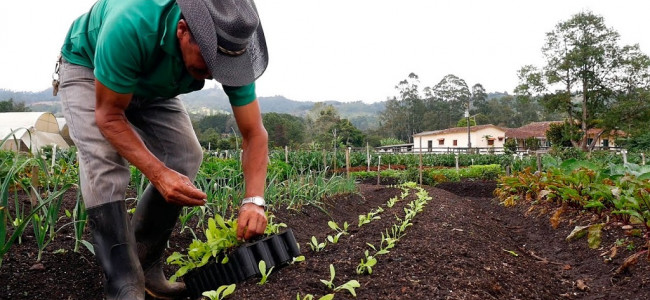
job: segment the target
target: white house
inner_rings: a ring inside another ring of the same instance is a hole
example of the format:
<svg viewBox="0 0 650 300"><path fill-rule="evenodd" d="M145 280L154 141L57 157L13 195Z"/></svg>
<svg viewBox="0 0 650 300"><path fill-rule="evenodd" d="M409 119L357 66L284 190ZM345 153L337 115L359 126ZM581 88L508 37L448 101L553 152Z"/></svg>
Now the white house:
<svg viewBox="0 0 650 300"><path fill-rule="evenodd" d="M69 146L61 135L58 123L54 115L48 112L8 112L4 113L0 113L0 149L6 150L21 151L36 153L37 150L45 146L56 144L58 148L67 149Z"/></svg>
<svg viewBox="0 0 650 300"><path fill-rule="evenodd" d="M422 132L413 135L413 152L446 152L465 151L468 147L468 127L456 127L442 130ZM471 142L471 148L479 149L480 152L488 152L492 148L502 148L505 140L505 134L506 128L504 128L490 124L483 125L471 126L469 129L469 139Z"/></svg>

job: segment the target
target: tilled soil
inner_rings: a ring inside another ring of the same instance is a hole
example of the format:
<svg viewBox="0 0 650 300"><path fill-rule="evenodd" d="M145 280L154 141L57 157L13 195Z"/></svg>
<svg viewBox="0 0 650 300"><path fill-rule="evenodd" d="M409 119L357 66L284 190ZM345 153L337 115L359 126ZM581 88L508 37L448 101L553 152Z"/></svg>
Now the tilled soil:
<svg viewBox="0 0 650 300"><path fill-rule="evenodd" d="M601 249L589 249L585 238L572 242L564 241L575 225L582 225L590 219L567 212L556 230L550 226L549 213L539 209L531 212L528 207L504 208L493 199L494 182L468 181L459 183L447 183L425 188L432 198L389 254L380 255L371 275L357 275L356 268L367 250L373 252L367 243L379 246L382 234L404 216L404 206L416 196L411 195L391 208L386 207L386 201L402 193L399 189L383 185L359 184L359 193L333 197L324 201L324 207L305 206L300 212L275 208L276 221L285 223L293 230L306 261L274 270L266 284L258 286L256 278L239 284L230 299L296 299L296 295L312 294L317 298L332 292L320 280L330 279L329 264L334 265L336 272L334 284L339 285L353 279L360 283L356 299L650 299L650 265L645 256L620 275L613 274L626 258L640 250L644 242L641 238L627 237L638 246L634 249L618 248L617 255L611 258L611 253L601 256L615 245L617 239L627 238L619 226L611 225L604 228ZM29 226L20 245L15 245L4 259L0 272L0 299L102 299L102 274L92 255L82 246L80 253L73 252L72 228L68 226L60 231L57 239L48 246L41 262L36 264L36 246ZM350 235L342 236L337 244L328 244L321 252L313 252L307 244L313 235L321 242L334 232L327 225L329 219L341 224L348 221ZM181 235L176 230L171 239L169 253L181 250L189 244L192 236L188 229ZM368 213L380 206L384 208L381 218L361 227L357 226L359 215ZM335 299L355 299L346 290L335 293ZM63 206L72 209L75 193L70 192ZM166 266L167 275L175 271L172 266Z"/></svg>

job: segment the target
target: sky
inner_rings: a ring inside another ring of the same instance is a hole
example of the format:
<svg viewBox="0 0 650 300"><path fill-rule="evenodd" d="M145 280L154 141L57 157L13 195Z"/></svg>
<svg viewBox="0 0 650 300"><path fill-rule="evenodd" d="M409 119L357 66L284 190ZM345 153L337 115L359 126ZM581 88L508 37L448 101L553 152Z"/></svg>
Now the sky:
<svg viewBox="0 0 650 300"><path fill-rule="evenodd" d="M282 96L299 101L362 101L368 103L386 100L396 95L395 86L412 72L418 75L421 87L432 87L450 73L466 81L469 87L479 83L489 92L512 92L517 84L516 71L526 64L543 65L541 48L545 40L545 33L552 31L557 24L582 11L590 11L603 17L606 25L620 33L620 45L638 44L646 54L650 54L650 1L644 0L437 0L257 0L256 3L269 48L269 67L256 83L258 96ZM55 61L66 33L72 21L91 7L95 0L0 0L0 88L18 91L40 91L49 88ZM206 88L218 86L215 81L206 83Z"/></svg>

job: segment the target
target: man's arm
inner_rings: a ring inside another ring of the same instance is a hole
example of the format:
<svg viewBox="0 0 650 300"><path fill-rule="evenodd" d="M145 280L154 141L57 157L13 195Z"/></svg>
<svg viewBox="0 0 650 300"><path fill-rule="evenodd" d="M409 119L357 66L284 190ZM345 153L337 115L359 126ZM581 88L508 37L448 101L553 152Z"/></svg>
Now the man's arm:
<svg viewBox="0 0 650 300"><path fill-rule="evenodd" d="M95 116L98 128L107 140L111 143L118 153L141 171L159 191L169 203L186 206L199 206L205 203L206 194L195 188L188 177L168 168L148 150L139 136L128 122L124 113L132 98L132 94L119 94L104 86L100 81L96 80L96 105Z"/></svg>
<svg viewBox="0 0 650 300"><path fill-rule="evenodd" d="M245 182L245 197L258 196L264 196L264 191L266 183L267 168L268 162L268 135L263 125L258 100L252 102L243 106L233 106L233 110L236 121L243 138L242 145L243 150L242 165ZM240 238L249 239L257 235L263 234L267 224L267 220L263 208L251 203L242 206L239 211L237 235Z"/></svg>

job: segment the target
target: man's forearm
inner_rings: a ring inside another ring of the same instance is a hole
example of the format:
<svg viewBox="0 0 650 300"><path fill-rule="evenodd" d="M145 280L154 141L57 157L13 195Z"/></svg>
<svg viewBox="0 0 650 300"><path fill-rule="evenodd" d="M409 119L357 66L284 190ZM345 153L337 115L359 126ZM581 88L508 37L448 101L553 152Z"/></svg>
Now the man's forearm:
<svg viewBox="0 0 650 300"><path fill-rule="evenodd" d="M147 177L151 179L157 174L160 169L164 168L164 164L157 159L146 147L141 139L134 130L123 115L103 114L97 114L96 119L98 127L104 136L113 146L120 155L141 171Z"/></svg>
<svg viewBox="0 0 650 300"><path fill-rule="evenodd" d="M254 196L264 196L264 192L265 188L268 162L268 138L265 132L255 135L253 135L243 142L244 149L243 150L242 165L246 186L245 197Z"/></svg>

